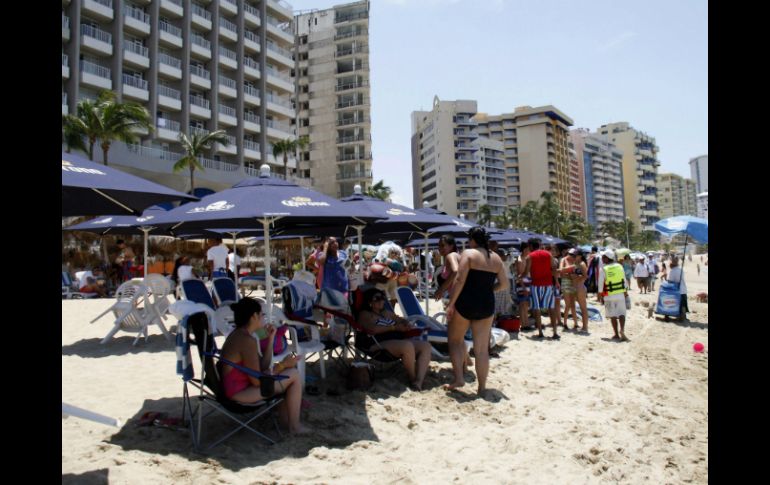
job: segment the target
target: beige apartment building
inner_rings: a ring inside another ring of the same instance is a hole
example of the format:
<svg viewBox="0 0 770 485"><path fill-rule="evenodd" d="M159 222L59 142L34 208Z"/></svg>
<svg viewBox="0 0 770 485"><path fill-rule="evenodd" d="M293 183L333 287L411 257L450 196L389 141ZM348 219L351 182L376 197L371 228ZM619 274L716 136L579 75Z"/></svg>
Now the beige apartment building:
<svg viewBox="0 0 770 485"><path fill-rule="evenodd" d="M582 217L595 228L607 221L625 221L623 174L622 166L623 158L623 153L619 150L603 135L592 134L586 129L575 129L570 132L570 140L576 154L576 159L582 163L581 171L584 181L583 190Z"/></svg>
<svg viewBox="0 0 770 485"><path fill-rule="evenodd" d="M674 216L685 215L697 216L697 189L695 181L672 173L658 174L657 184L660 219Z"/></svg>
<svg viewBox="0 0 770 485"><path fill-rule="evenodd" d="M474 117L478 124L478 135L492 139L502 141L504 149L508 206L515 207L522 205L529 201L538 201L544 191L554 192L561 208L565 211L571 211L570 156L568 150L569 127L573 125L573 120L552 105L533 108L528 106L516 108L513 113L498 115L489 115L485 113L479 113Z"/></svg>
<svg viewBox="0 0 770 485"><path fill-rule="evenodd" d="M296 75L298 135L309 137L310 146L302 155L299 168L303 175L311 177L315 189L333 197L344 197L352 194L354 185L360 184L364 190L372 184L371 110L370 93L369 44L369 1L360 1L325 9L299 13L294 20L297 43Z"/></svg>
<svg viewBox="0 0 770 485"><path fill-rule="evenodd" d="M657 159L658 148L655 143L655 139L645 133L635 129L626 122L620 122L603 125L597 130L599 135L605 135L623 154L623 174L625 209L626 214L635 224L638 230L647 231L654 231L654 222L660 219L656 186L657 172L660 163Z"/></svg>
<svg viewBox="0 0 770 485"><path fill-rule="evenodd" d="M569 165L570 174L569 181L570 204L569 211L584 218L585 220L585 180L583 166L580 160L570 137L570 142L568 143Z"/></svg>
<svg viewBox="0 0 770 485"><path fill-rule="evenodd" d="M294 37L291 6L281 0L62 0L62 114L75 113L78 101L85 98L95 99L101 90L112 90L121 101L132 101L145 106L151 115L154 131L143 135L138 144L115 143L110 151L110 163L128 171L180 190L189 190L189 177L172 172L173 164L183 155L177 139L180 132L188 134L225 130L229 143L225 146L216 144L201 161L205 171L196 173L196 185L212 190L222 190L247 177L256 175L261 164L270 163L275 174L283 174L283 161L272 157L272 143L295 137L293 95L295 88L292 78ZM94 160L102 161L98 149Z"/></svg>
<svg viewBox="0 0 770 485"><path fill-rule="evenodd" d="M477 109L477 102L470 100L442 101L434 97L432 111L413 111L411 117L412 139L412 174L414 207L422 207L425 201L429 206L456 216L463 214L472 219L477 218L479 206L488 205L493 216L502 214L505 210L507 201L505 175L505 165L502 142L479 137L476 131L477 123L473 119Z"/></svg>

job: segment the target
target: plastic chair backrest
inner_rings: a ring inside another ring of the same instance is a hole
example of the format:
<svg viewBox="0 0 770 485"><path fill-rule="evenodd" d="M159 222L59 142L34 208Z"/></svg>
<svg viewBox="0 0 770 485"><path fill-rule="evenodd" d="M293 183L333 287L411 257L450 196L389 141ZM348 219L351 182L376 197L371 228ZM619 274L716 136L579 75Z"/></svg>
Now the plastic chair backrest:
<svg viewBox="0 0 770 485"><path fill-rule="evenodd" d="M203 281L195 279L182 281L182 291L185 299L208 306L216 311L216 305L215 305L212 297Z"/></svg>
<svg viewBox="0 0 770 485"><path fill-rule="evenodd" d="M152 291L153 295L157 298L161 298L171 293L171 286L170 281L166 278L159 274L149 274L145 279L144 277L143 283Z"/></svg>
<svg viewBox="0 0 770 485"><path fill-rule="evenodd" d="M223 302L238 302L238 292L233 280L228 277L224 278L215 278L212 282L213 289L220 304Z"/></svg>
<svg viewBox="0 0 770 485"><path fill-rule="evenodd" d="M62 271L62 286L65 286L69 288L72 287L72 281L70 276L68 272L66 272Z"/></svg>
<svg viewBox="0 0 770 485"><path fill-rule="evenodd" d="M286 284L282 290L282 297L285 309L289 313L301 318L309 319L313 319L313 310L316 297L316 292L314 286L300 280L292 280Z"/></svg>
<svg viewBox="0 0 770 485"><path fill-rule="evenodd" d="M397 287L397 294L398 300L407 317L412 316L423 315L424 317L425 314L411 288L407 287Z"/></svg>

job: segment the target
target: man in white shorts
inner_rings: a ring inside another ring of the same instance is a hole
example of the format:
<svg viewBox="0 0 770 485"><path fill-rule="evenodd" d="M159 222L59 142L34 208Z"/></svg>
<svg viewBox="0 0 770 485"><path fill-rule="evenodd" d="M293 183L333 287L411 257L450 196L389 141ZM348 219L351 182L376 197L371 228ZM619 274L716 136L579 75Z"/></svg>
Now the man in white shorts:
<svg viewBox="0 0 770 485"><path fill-rule="evenodd" d="M605 306L605 316L610 319L614 333L613 340L618 340L629 341L624 332L626 309L625 301L627 294L627 289L625 286L625 277L623 267L616 262L616 257L614 251L608 249L602 253L602 259L603 265L599 273L598 287L601 291L600 296L600 300ZM618 321L620 325L618 330Z"/></svg>

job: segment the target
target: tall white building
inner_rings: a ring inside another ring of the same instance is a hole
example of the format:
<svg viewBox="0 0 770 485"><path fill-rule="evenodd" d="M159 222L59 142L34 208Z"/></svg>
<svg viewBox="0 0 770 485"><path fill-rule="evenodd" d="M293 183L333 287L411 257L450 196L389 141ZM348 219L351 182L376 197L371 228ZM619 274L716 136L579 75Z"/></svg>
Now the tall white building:
<svg viewBox="0 0 770 485"><path fill-rule="evenodd" d="M471 100L441 101L435 96L432 111L416 111L412 113L412 174L414 207L422 207L425 201L430 206L454 215L464 214L471 218L476 218L480 206L489 205L491 215L501 215L506 207L505 162L502 142L481 137L476 132L477 123L473 119L477 109L476 102Z"/></svg>
<svg viewBox="0 0 770 485"><path fill-rule="evenodd" d="M696 183L696 189L698 193L708 192L708 155L703 155L691 159L689 162L691 171L691 179Z"/></svg>
<svg viewBox="0 0 770 485"><path fill-rule="evenodd" d="M75 113L78 100L85 98L96 98L101 90L112 90L121 101L132 101L145 106L151 115L154 131L143 135L138 144L115 143L110 152L110 164L180 190L189 190L189 179L184 173L174 174L171 167L182 155L177 139L179 133L225 131L230 142L225 146L217 144L200 160L206 171L196 173L196 184L212 190L220 190L256 173L262 163L272 164L274 173L283 174L283 161L274 159L271 148L274 141L295 138L293 96L295 87L292 79L294 38L291 6L281 0L62 0L62 114ZM101 154L97 149L94 160L101 161Z"/></svg>
<svg viewBox="0 0 770 485"><path fill-rule="evenodd" d="M310 146L302 155L299 167L303 175L311 177L315 189L334 197L344 197L352 194L354 185L360 184L364 190L372 184L371 115L369 53L369 2L365 0L332 7L328 9L303 12L295 17L295 32L297 36L297 58L298 134L309 138Z"/></svg>
<svg viewBox="0 0 770 485"><path fill-rule="evenodd" d="M609 221L625 221L623 174L622 166L623 153L603 135L591 134L587 129L577 129L570 132L570 138L575 151L577 160L582 164L584 202L582 215L591 225L596 226Z"/></svg>

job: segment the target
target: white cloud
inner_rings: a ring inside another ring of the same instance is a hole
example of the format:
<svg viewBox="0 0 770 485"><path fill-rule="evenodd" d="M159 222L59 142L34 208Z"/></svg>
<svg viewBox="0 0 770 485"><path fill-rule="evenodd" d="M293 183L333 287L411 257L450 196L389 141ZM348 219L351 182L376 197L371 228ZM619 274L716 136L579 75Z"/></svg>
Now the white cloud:
<svg viewBox="0 0 770 485"><path fill-rule="evenodd" d="M606 52L615 48L625 43L632 38L638 36L637 32L627 31L610 40L604 44L600 46L597 50L600 52Z"/></svg>

